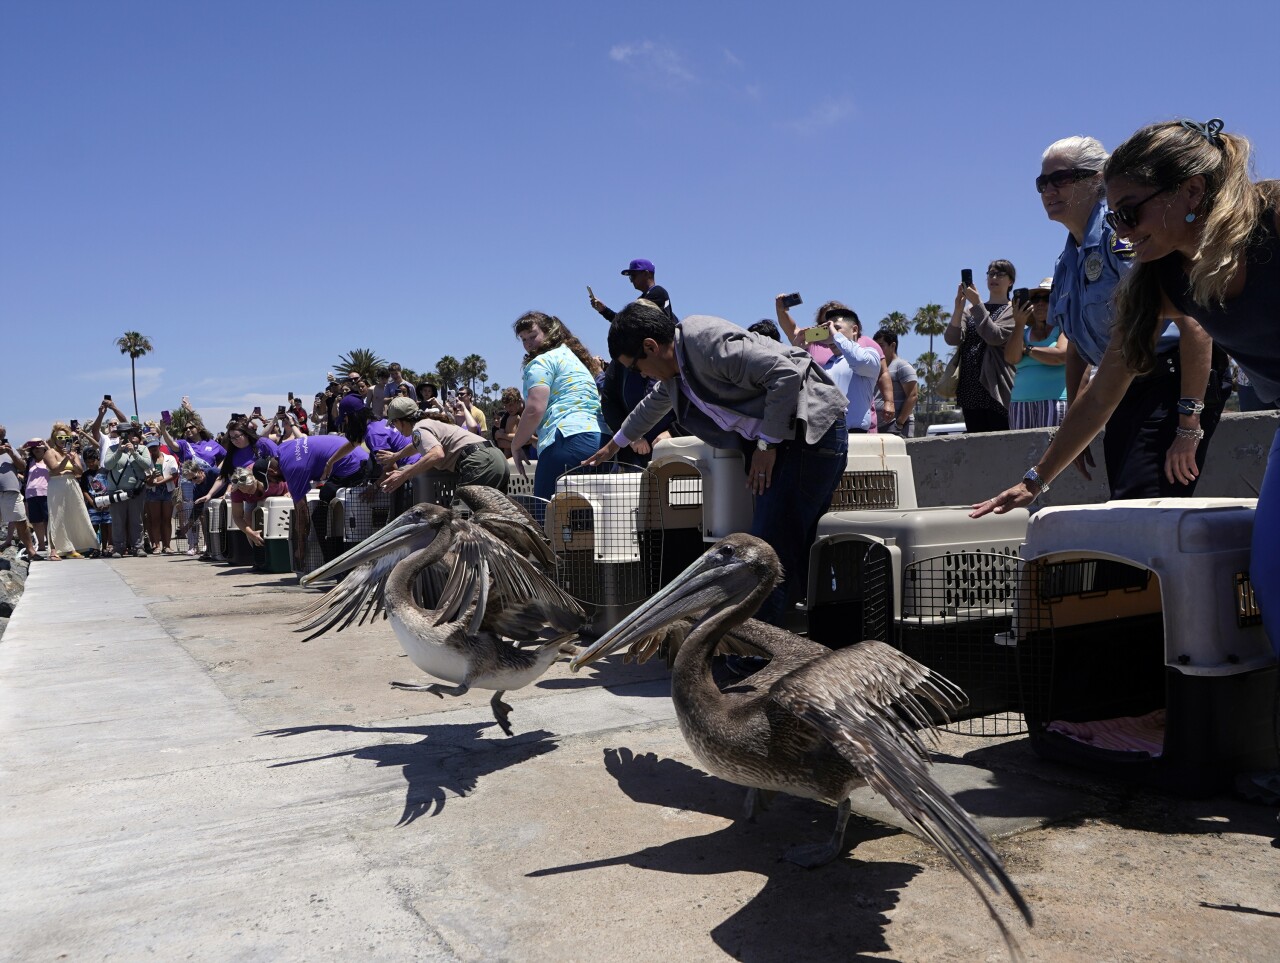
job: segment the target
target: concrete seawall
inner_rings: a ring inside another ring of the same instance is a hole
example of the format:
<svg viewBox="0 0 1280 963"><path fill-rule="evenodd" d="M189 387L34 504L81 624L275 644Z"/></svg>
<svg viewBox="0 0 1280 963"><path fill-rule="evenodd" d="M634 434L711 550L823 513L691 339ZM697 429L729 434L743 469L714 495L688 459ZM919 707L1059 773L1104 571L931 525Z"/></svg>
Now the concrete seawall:
<svg viewBox="0 0 1280 963"><path fill-rule="evenodd" d="M922 507L970 504L989 498L1017 482L1050 444L1051 429L1035 429L975 435L948 435L911 439L906 442L916 484L918 504ZM1255 497L1260 488L1269 450L1280 423L1280 412L1230 413L1224 416L1212 440L1202 478L1195 493L1199 497ZM1100 437L1091 447L1097 467L1092 481L1086 481L1074 468L1069 468L1056 479L1051 491L1036 505L1067 505L1106 502L1108 491Z"/></svg>

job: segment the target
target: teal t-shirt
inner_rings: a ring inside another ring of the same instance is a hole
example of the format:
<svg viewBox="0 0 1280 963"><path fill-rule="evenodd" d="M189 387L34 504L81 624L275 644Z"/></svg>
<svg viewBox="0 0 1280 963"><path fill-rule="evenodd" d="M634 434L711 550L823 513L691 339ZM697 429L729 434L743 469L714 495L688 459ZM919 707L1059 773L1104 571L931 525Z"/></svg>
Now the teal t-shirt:
<svg viewBox="0 0 1280 963"><path fill-rule="evenodd" d="M523 391L527 399L532 388L542 385L547 386L550 392L546 411L538 427L538 448L539 454L560 435L567 436L588 432L604 432L599 394L596 384L589 371L567 346L561 345L534 358L525 365L523 376Z"/></svg>
<svg viewBox="0 0 1280 963"><path fill-rule="evenodd" d="M1048 365L1027 355L1018 362L1011 398L1012 402L1055 400L1066 400L1065 377L1065 365ZM1044 340L1032 340L1029 329L1023 329L1024 342L1035 347L1050 347L1056 344L1061 332L1057 326L1051 328Z"/></svg>

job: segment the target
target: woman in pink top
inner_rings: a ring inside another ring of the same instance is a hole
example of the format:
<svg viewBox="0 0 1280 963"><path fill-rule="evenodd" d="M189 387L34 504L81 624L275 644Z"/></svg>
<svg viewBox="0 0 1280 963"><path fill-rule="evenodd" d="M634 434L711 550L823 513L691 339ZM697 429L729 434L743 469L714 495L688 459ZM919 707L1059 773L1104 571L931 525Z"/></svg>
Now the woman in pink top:
<svg viewBox="0 0 1280 963"><path fill-rule="evenodd" d="M29 521L37 539L37 552L45 552L48 547L47 529L49 516L48 507L48 484L50 473L44 462L47 445L43 439L34 438L22 445L27 457L28 465L26 484L24 493ZM48 556L49 560L60 560L60 556L50 549Z"/></svg>

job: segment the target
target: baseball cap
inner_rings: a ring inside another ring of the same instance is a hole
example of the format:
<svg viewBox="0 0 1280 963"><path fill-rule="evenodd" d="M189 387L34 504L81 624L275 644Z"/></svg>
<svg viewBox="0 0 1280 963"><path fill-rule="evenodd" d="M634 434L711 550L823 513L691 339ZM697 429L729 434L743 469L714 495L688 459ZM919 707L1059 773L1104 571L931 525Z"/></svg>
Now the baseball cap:
<svg viewBox="0 0 1280 963"><path fill-rule="evenodd" d="M418 403L408 396L397 396L388 402L386 408L386 419L391 420L415 420L419 413Z"/></svg>
<svg viewBox="0 0 1280 963"><path fill-rule="evenodd" d="M623 275L629 275L634 272L644 272L655 273L655 267L653 263L646 259L635 259L630 261L628 268L620 272Z"/></svg>

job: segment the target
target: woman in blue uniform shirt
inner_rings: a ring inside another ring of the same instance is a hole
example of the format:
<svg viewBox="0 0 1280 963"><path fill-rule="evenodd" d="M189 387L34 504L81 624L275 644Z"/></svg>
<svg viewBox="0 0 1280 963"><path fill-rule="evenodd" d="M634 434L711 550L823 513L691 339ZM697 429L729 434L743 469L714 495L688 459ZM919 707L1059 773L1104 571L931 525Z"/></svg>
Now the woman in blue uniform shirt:
<svg viewBox="0 0 1280 963"><path fill-rule="evenodd" d="M1103 446L1111 498L1191 496L1229 390L1226 359L1199 327L1177 317L1165 320L1156 343L1156 363L1148 373L1134 378L1107 422ZM1048 217L1066 227L1069 235L1055 268L1048 322L1061 328L1072 345L1065 362L1068 409L1083 386L1088 367L1100 365L1112 337L1112 292L1132 263L1133 251L1107 224L1102 171L1109 155L1095 138L1074 136L1054 142L1043 152L1042 171L1035 183ZM1076 463L1087 478L1093 462L1087 447Z"/></svg>

